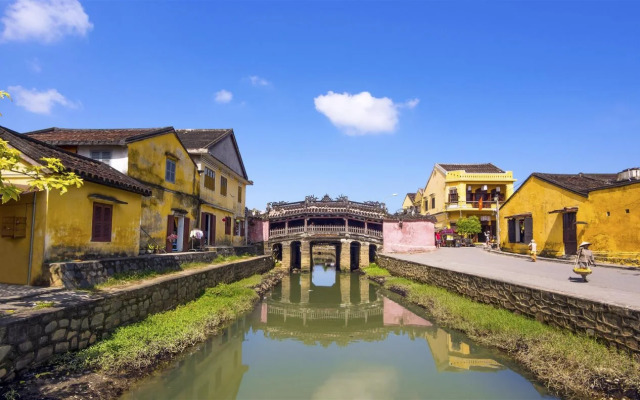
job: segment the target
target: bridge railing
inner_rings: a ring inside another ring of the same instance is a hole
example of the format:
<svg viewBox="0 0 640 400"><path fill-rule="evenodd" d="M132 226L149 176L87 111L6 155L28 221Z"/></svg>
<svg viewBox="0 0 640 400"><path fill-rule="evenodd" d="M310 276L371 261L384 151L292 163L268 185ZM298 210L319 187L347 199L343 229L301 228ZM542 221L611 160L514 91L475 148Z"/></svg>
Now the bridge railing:
<svg viewBox="0 0 640 400"><path fill-rule="evenodd" d="M369 228L349 226L348 229L344 226L336 225L308 225L306 232L309 233L332 234L350 233L373 236L381 238L383 235L381 230L373 229ZM285 236L290 234L301 233L305 232L303 225L296 227L270 229L269 236L273 237Z"/></svg>

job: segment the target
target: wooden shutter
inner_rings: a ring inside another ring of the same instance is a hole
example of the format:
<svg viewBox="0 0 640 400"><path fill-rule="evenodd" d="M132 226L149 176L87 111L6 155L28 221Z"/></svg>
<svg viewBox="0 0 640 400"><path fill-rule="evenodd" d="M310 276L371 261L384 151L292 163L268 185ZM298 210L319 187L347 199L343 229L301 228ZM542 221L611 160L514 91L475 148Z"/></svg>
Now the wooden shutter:
<svg viewBox="0 0 640 400"><path fill-rule="evenodd" d="M111 242L112 222L112 205L99 203L93 203L92 230L92 241L99 242Z"/></svg>
<svg viewBox="0 0 640 400"><path fill-rule="evenodd" d="M174 217L173 215L169 215L167 221L167 231L166 235L167 237L172 234L173 234L174 230ZM166 239L166 251L171 253L173 244L170 240Z"/></svg>
<svg viewBox="0 0 640 400"><path fill-rule="evenodd" d="M245 225L244 221L241 221L240 236L243 237L245 236Z"/></svg>
<svg viewBox="0 0 640 400"><path fill-rule="evenodd" d="M190 247L189 248L190 238L189 239L190 231L190 220L188 217L184 217L183 241L182 251L188 251Z"/></svg>
<svg viewBox="0 0 640 400"><path fill-rule="evenodd" d="M532 217L527 217L524 219L525 231L525 235L524 237L525 243L530 243L530 242L533 238L533 226Z"/></svg>
<svg viewBox="0 0 640 400"><path fill-rule="evenodd" d="M508 222L508 239L510 243L515 243L516 240L515 239L516 236L515 231L515 219L509 219Z"/></svg>
<svg viewBox="0 0 640 400"><path fill-rule="evenodd" d="M216 232L217 224L217 219L215 213L211 215L209 230L210 228L209 238L209 242L208 240L209 245L215 245Z"/></svg>

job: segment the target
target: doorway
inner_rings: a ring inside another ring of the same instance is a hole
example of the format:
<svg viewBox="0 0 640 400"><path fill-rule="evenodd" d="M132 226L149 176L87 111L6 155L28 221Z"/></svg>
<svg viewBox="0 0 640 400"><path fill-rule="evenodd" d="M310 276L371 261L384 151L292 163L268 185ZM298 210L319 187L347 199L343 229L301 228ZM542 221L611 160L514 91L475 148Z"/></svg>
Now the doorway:
<svg viewBox="0 0 640 400"><path fill-rule="evenodd" d="M563 237L564 249L565 255L577 255L577 243L576 220L576 212L568 212L563 214Z"/></svg>

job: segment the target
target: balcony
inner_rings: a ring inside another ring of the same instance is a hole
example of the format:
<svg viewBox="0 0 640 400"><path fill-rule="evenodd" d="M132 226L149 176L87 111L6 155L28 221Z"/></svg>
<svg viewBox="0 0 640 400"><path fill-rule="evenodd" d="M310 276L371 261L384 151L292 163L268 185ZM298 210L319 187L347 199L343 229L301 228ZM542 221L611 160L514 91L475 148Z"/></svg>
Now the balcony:
<svg viewBox="0 0 640 400"><path fill-rule="evenodd" d="M308 225L306 231L307 234L328 234L337 235L349 233L352 234L357 234L371 236L382 238L382 231L377 229L359 227L332 225ZM269 238L280 237L295 234L305 233L304 225L295 227L272 229L269 232Z"/></svg>
<svg viewBox="0 0 640 400"><path fill-rule="evenodd" d="M456 202L449 202L445 203L446 209L447 211L456 210L480 210L480 201L460 201ZM482 200L482 210L496 210L497 201L486 201Z"/></svg>

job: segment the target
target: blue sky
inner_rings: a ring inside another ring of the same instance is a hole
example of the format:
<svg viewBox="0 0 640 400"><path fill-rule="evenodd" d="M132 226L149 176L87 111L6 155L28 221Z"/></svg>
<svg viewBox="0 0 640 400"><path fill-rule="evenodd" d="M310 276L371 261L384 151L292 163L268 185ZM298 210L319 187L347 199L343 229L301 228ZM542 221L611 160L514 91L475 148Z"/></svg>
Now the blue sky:
<svg viewBox="0 0 640 400"><path fill-rule="evenodd" d="M141 1L13 0L0 2L0 89L10 90L15 101L0 103L1 124L20 132L53 126L86 128L121 127L234 128L249 176L255 183L247 193L247 207L264 209L266 201L298 201L308 194L348 195L353 200L386 201L391 211L399 208L404 194L424 186L434 164L491 162L513 173L520 183L532 172L613 172L640 165L638 139L640 124L640 2L519 1L503 2L366 2L310 1L288 2Z"/></svg>

